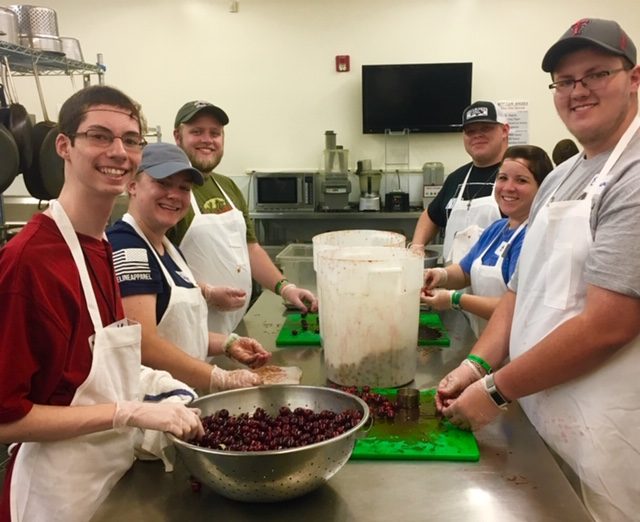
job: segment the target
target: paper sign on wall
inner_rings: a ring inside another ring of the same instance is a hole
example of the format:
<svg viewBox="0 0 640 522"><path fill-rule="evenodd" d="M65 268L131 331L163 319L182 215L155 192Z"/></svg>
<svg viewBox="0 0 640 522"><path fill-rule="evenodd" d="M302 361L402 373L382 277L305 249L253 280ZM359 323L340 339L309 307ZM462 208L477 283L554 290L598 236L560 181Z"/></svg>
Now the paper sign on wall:
<svg viewBox="0 0 640 522"><path fill-rule="evenodd" d="M509 141L509 145L523 145L529 143L528 114L528 101L498 101L497 105L504 111L510 126Z"/></svg>

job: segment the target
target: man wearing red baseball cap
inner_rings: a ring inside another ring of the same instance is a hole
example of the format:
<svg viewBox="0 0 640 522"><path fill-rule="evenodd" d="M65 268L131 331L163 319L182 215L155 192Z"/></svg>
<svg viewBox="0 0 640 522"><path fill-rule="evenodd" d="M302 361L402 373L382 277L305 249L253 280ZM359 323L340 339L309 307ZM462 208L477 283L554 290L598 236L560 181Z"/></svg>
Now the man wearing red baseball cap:
<svg viewBox="0 0 640 522"><path fill-rule="evenodd" d="M535 199L517 271L483 335L472 349L472 358L485 364L464 364L442 379L436 399L439 409L455 424L473 429L482 428L516 399L547 444L558 454L569 474L578 479L579 492L595 521L636 521L640 512L640 421L638 369L640 365L640 139L638 109L640 78L635 45L617 22L598 19L582 19L574 23L546 53L541 68L551 73L553 97L558 115L583 148L583 152L555 169L546 179Z"/></svg>

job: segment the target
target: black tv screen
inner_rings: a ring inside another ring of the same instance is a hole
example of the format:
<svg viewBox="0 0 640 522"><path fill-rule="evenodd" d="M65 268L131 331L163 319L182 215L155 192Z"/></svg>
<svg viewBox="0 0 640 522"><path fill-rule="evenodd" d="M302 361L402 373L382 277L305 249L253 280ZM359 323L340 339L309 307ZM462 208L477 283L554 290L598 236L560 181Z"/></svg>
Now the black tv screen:
<svg viewBox="0 0 640 522"><path fill-rule="evenodd" d="M375 65L362 65L363 133L368 134L374 133L397 132L407 129L412 133L454 132L461 131L462 112L471 102L472 74L472 62L459 63Z"/></svg>

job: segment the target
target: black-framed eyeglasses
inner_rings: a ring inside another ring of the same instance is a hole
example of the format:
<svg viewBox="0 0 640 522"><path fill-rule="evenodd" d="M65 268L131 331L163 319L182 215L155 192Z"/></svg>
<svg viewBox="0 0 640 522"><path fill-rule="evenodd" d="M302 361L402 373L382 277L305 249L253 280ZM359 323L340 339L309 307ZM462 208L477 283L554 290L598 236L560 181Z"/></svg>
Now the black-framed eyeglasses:
<svg viewBox="0 0 640 522"><path fill-rule="evenodd" d="M587 89L592 90L596 90L605 86L609 78L614 74L626 69L622 67L617 69L597 71L576 79L562 79L549 84L548 88L554 90L560 94L567 94L573 91L575 85L579 82Z"/></svg>
<svg viewBox="0 0 640 522"><path fill-rule="evenodd" d="M84 138L92 145L102 148L106 148L112 145L115 139L120 139L125 149L132 151L140 151L147 145L147 141L141 136L135 133L125 134L121 136L116 136L107 131L101 130L90 130L69 135L70 139L78 137Z"/></svg>

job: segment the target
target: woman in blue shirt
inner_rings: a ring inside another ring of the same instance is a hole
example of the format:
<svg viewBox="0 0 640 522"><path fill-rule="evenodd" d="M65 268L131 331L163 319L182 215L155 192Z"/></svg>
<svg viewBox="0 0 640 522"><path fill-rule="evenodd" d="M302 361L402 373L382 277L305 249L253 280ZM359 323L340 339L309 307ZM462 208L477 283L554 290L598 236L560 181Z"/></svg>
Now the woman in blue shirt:
<svg viewBox="0 0 640 522"><path fill-rule="evenodd" d="M479 335L502 295L506 292L508 282L515 270L525 233L530 208L540 185L553 166L546 152L536 145L511 146L506 151L496 179L495 196L502 214L507 217L496 221L486 229L465 257L457 264L426 270L421 302L436 310L456 309L464 310L475 316L471 322L474 332ZM460 290L470 286L470 292L465 293Z"/></svg>

